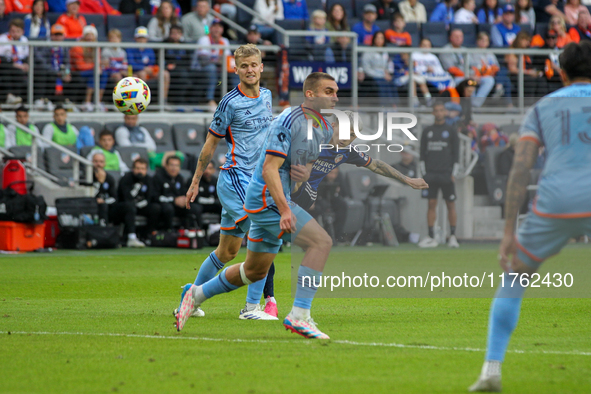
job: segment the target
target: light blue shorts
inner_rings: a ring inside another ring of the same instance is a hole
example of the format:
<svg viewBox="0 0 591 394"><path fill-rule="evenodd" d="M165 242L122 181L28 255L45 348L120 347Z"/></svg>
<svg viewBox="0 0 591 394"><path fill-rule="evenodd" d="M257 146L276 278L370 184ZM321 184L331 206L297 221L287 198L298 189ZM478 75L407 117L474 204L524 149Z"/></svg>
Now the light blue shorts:
<svg viewBox="0 0 591 394"><path fill-rule="evenodd" d="M222 206L221 223L221 234L230 235L243 238L250 228L250 220L243 208L246 196L246 190L250 181L251 175L234 168L220 171L217 186L218 197Z"/></svg>
<svg viewBox="0 0 591 394"><path fill-rule="evenodd" d="M524 221L519 228L517 236L518 248L517 255L519 259L529 266L535 268L539 267L547 258L559 253L571 238L577 238L583 235L587 235L591 236L591 218L569 218L567 219L542 217L530 211Z"/></svg>
<svg viewBox="0 0 591 394"><path fill-rule="evenodd" d="M286 233L280 229L280 220L281 216L276 206L272 205L262 211L255 213L250 213L249 217L251 221L250 232L248 236L248 250L256 252L277 254L283 241L291 242L296 238L300 230L313 218L306 211L293 202L289 202L290 208L296 219L296 233Z"/></svg>

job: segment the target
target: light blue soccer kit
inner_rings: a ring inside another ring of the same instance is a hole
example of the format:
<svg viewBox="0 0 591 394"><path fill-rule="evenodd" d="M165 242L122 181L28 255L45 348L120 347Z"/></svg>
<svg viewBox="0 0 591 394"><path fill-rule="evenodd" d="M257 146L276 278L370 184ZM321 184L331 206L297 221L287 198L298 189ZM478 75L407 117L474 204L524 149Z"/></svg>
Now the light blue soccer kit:
<svg viewBox="0 0 591 394"><path fill-rule="evenodd" d="M250 221L243 207L245 202L246 191L261 152L266 134L266 130L273 118L272 113L272 94L268 89L260 88L259 96L255 98L245 95L238 86L222 98L218 106L208 132L219 138L225 138L228 148L226 159L219 177L217 187L218 196L222 205L221 233L240 237L244 237L250 226Z"/></svg>
<svg viewBox="0 0 591 394"><path fill-rule="evenodd" d="M263 149L251 181L247 189L245 209L251 221L250 232L248 238L248 249L255 252L277 253L283 240L291 241L312 217L304 210L296 204L292 202L290 196L293 183L290 176L291 165L305 165L316 160L320 153L319 145L329 143L333 134L333 128L321 115L312 109L306 108L305 111L318 120L320 124L314 123L312 138L308 140L308 121L303 106L286 109L273 121L269 127ZM292 212L296 219L296 233L284 233L280 228L279 224L281 215L270 194L262 175L263 165L268 154L286 159L279 169L279 173L284 194Z"/></svg>
<svg viewBox="0 0 591 394"><path fill-rule="evenodd" d="M533 141L546 149L547 158L540 180L536 198L531 210L518 230L517 240L518 246L517 258L533 268L538 267L544 260L557 253L565 246L570 238L586 234L591 235L591 84L574 84L563 88L543 98L531 108L527 114L520 130L521 139ZM490 313L486 361L503 361L510 337L518 321L522 298L526 288L517 281L511 286L513 278L505 274L505 287L499 287L493 301Z"/></svg>

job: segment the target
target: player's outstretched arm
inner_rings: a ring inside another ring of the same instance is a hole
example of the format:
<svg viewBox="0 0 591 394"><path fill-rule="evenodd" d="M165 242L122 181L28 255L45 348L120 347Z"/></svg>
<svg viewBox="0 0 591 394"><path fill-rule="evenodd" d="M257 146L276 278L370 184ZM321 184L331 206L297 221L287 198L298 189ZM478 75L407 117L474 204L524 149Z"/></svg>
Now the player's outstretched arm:
<svg viewBox="0 0 591 394"><path fill-rule="evenodd" d="M191 184L186 194L186 208L190 210L190 203L193 203L198 194L199 190L199 183L205 169L210 162L220 140L221 139L216 137L209 133L208 134L205 143L200 153L194 176Z"/></svg>
<svg viewBox="0 0 591 394"><path fill-rule="evenodd" d="M506 220L503 239L499 251L499 263L506 272L509 268L507 264L509 260L509 256L514 254L515 250L515 238L516 222L520 207L523 205L527 194L527 189L530 179L530 172L536 162L538 154L538 144L530 140L522 140L517 144L512 168L509 176L506 194L505 207L505 214Z"/></svg>
<svg viewBox="0 0 591 394"><path fill-rule="evenodd" d="M376 174L384 176L393 179L397 180L415 189L425 189L429 187L427 183L421 178L411 178L404 175L386 163L380 160L374 159L367 168Z"/></svg>
<svg viewBox="0 0 591 394"><path fill-rule="evenodd" d="M292 217L291 211L285 197L279 173L279 169L286 160L282 157L267 154L263 166L262 176L273 199L281 215L280 224L281 230L290 233L295 231L295 217Z"/></svg>

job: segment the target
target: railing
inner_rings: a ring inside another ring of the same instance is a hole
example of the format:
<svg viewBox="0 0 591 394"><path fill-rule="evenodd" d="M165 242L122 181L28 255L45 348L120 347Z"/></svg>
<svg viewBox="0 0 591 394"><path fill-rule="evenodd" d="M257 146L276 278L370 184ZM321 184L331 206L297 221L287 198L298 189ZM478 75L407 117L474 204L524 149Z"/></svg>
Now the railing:
<svg viewBox="0 0 591 394"><path fill-rule="evenodd" d="M30 167L36 171L44 175L50 175L38 167L38 140L42 141L47 145L56 149L70 156L73 160L73 180L75 184L78 184L80 180L80 164L85 165L85 181L87 184L91 184L93 180L93 167L92 162L61 145L57 144L54 142L35 132L31 131L28 127L17 122L11 119L5 114L0 113L0 120L3 120L5 123L13 125L22 131L32 136L31 147L31 154ZM57 180L51 175L49 178L53 180Z"/></svg>

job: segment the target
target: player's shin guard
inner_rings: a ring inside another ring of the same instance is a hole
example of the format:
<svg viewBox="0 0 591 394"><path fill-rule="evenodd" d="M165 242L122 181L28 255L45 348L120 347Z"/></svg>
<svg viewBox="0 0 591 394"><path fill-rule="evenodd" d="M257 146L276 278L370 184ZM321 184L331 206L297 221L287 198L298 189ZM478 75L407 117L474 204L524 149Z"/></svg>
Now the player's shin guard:
<svg viewBox="0 0 591 394"><path fill-rule="evenodd" d="M526 288L521 285L517 279L511 288L514 277L505 274L504 287L499 287L493 301L489 318L489 327L487 345L486 361L494 360L502 362L504 358L511 335L517 324L520 312L523 294Z"/></svg>
<svg viewBox="0 0 591 394"><path fill-rule="evenodd" d="M247 297L246 299L247 303L254 304L259 304L263 291L266 281L266 277L263 279L248 285Z"/></svg>
<svg viewBox="0 0 591 394"><path fill-rule="evenodd" d="M318 285L320 285L321 281L322 272L317 271L305 266L300 266L298 272L298 280L294 303L294 307L306 309L311 309L311 304L317 290Z"/></svg>
<svg viewBox="0 0 591 394"><path fill-rule="evenodd" d="M224 264L219 259L216 255L214 251L208 256L202 264L200 268L197 276L194 283L196 285L202 285L208 281L215 277L219 270L223 268Z"/></svg>
<svg viewBox="0 0 591 394"><path fill-rule="evenodd" d="M273 262L270 267L267 276L263 291L264 298L267 299L267 297L274 297L274 279L275 269L274 262Z"/></svg>
<svg viewBox="0 0 591 394"><path fill-rule="evenodd" d="M209 299L214 296L219 294L231 292L239 287L232 284L227 280L226 275L227 267L221 273L212 279L202 285L202 290L205 297Z"/></svg>

